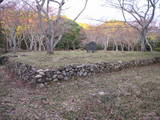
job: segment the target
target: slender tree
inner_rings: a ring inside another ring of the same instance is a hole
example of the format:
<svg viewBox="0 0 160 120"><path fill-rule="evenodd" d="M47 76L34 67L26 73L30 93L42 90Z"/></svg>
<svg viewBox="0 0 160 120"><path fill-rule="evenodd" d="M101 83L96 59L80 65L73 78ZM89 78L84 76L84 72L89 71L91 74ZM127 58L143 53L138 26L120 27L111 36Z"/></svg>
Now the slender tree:
<svg viewBox="0 0 160 120"><path fill-rule="evenodd" d="M19 24L20 9L17 8L18 4L16 3L14 2L16 1L12 1L12 2L6 4L6 5L3 10L3 12L1 12L0 17L2 18L4 31L5 31L6 41L7 39L6 43L8 44L5 44L9 47L6 47L11 49L9 50L13 50L11 51L16 52L17 48L17 39L16 41L17 33L17 28Z"/></svg>

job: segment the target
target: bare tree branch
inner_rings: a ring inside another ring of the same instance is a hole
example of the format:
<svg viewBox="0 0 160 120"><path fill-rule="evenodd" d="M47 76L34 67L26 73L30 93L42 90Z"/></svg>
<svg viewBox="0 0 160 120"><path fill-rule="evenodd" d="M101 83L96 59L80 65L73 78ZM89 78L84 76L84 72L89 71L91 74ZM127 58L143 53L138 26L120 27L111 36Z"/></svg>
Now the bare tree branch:
<svg viewBox="0 0 160 120"><path fill-rule="evenodd" d="M76 21L84 11L85 10L87 6L88 0L86 0L85 3L84 7L83 8L80 12L74 19L74 21Z"/></svg>
<svg viewBox="0 0 160 120"><path fill-rule="evenodd" d="M0 5L3 1L5 0L0 0Z"/></svg>
<svg viewBox="0 0 160 120"><path fill-rule="evenodd" d="M147 50L146 49L146 44L148 44L148 45L151 49L152 50L151 46L147 40L146 41L146 36L148 32L149 26L153 20L155 15L156 6L157 4L160 0L146 0L143 6L139 6L138 2L135 0L117 0L117 3L113 3L112 0L106 0L109 1L110 5L121 10L122 12L123 17L125 22L131 26L132 27L138 30L140 35L141 49L143 51ZM126 15L125 13L129 13L127 15L133 16L131 17L133 18L135 23L136 23L135 25L131 23L127 20Z"/></svg>

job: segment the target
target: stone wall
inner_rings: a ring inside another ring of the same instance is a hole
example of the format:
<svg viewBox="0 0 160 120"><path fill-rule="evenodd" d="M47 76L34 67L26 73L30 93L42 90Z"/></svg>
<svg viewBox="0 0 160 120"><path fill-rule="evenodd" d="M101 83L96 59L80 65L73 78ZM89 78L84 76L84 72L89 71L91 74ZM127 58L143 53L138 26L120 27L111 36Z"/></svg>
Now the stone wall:
<svg viewBox="0 0 160 120"><path fill-rule="evenodd" d="M7 67L9 71L19 78L21 80L26 81L33 84L34 83L36 84L41 83L45 83L49 82L54 81L68 80L80 77L84 77L89 76L93 74L102 73L106 73L118 71L129 68L133 67L142 66L146 66L148 65L160 63L160 57L155 58L151 59L135 60L127 62L121 62L123 61L115 62L108 62L92 64L73 65L71 65L63 67L56 69L37 69L29 65L23 63L8 61L6 64Z"/></svg>

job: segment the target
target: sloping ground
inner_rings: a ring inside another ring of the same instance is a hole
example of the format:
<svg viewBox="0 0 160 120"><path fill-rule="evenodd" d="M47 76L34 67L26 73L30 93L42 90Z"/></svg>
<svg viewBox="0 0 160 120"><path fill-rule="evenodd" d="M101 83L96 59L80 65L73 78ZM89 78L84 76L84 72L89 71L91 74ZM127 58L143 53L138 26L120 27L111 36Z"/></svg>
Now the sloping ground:
<svg viewBox="0 0 160 120"><path fill-rule="evenodd" d="M60 82L54 83L50 85L45 88L38 88L36 89L12 79L13 77L9 75L4 71L4 67L0 67L0 120L140 120L138 119L147 120L160 120L160 65L154 65L145 67L133 68L129 70L108 74L95 75L89 78L74 80L75 81Z"/></svg>
<svg viewBox="0 0 160 120"><path fill-rule="evenodd" d="M82 64L95 63L108 62L127 61L143 59L151 58L156 57L160 57L160 52L125 52L107 51L98 51L94 53L87 53L86 51L82 51L79 50L75 51L54 51L56 52L52 55L49 55L45 52L19 52L15 54L10 53L6 55L10 55L13 56L12 59L13 60L28 64L38 68L53 68L61 66L76 64ZM15 57L16 54L19 57Z"/></svg>

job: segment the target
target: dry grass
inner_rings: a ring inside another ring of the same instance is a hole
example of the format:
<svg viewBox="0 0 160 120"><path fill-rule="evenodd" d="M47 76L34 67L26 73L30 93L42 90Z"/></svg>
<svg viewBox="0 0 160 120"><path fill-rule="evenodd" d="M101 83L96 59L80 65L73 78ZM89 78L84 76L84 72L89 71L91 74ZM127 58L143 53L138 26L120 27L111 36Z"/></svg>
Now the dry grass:
<svg viewBox="0 0 160 120"><path fill-rule="evenodd" d="M8 105L3 103L3 99L8 95L9 91L7 87L5 87L6 85L7 84L3 81L5 81L3 72L0 70L0 120L6 120L10 117L6 114L11 107Z"/></svg>
<svg viewBox="0 0 160 120"><path fill-rule="evenodd" d="M2 81L1 89L5 88L3 92L0 100L3 105L6 109L0 112L6 115L5 117L8 117L7 120L36 120L34 119L43 120L105 120L156 120L160 119L160 65L153 65L153 66L134 68L128 70L110 74L95 75L89 78L75 80L63 82L59 82L50 84L47 88L42 88L32 89L25 87L16 87L13 84L11 86L11 82L5 86L4 85L5 81L8 79L4 76L3 79L7 79L4 81ZM2 68L0 73L2 77L4 75ZM9 93L5 95L3 94L5 91L9 91Z"/></svg>
<svg viewBox="0 0 160 120"><path fill-rule="evenodd" d="M66 65L77 64L96 63L103 62L120 61L127 61L131 60L147 58L151 58L156 56L160 56L160 52L125 52L105 51L98 51L94 53L88 53L85 51L56 51L53 55L49 55L45 53L47 52L20 52L16 54L20 56L17 58L11 58L14 60L19 61L25 63L27 63L39 68L52 68ZM24 56L25 55L27 56Z"/></svg>

